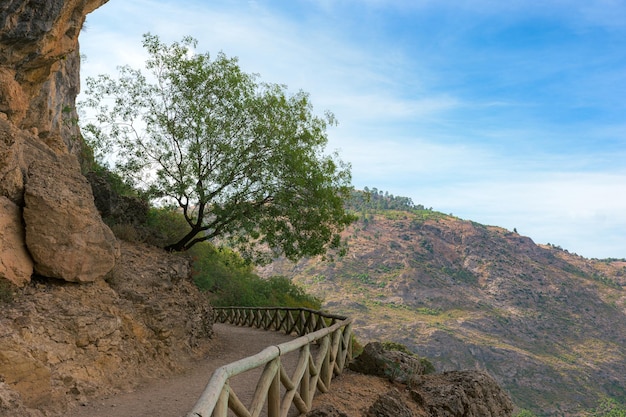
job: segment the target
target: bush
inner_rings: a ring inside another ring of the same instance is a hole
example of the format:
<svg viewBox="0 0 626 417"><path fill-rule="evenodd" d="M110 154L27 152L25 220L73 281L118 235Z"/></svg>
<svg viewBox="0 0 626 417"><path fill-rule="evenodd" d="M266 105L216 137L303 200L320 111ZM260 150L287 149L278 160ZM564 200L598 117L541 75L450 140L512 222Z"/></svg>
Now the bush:
<svg viewBox="0 0 626 417"><path fill-rule="evenodd" d="M181 212L168 206L167 208L151 208L148 213L146 225L148 233L148 243L152 244L156 246L163 247L176 241L190 231L190 228Z"/></svg>
<svg viewBox="0 0 626 417"><path fill-rule="evenodd" d="M536 417L536 415L530 411L525 409L521 409L514 417Z"/></svg>
<svg viewBox="0 0 626 417"><path fill-rule="evenodd" d="M599 406L595 409L591 416L596 417L626 417L626 405L620 404L615 400L611 398L606 398L600 402Z"/></svg>
<svg viewBox="0 0 626 417"><path fill-rule="evenodd" d="M15 288L13 284L3 279L0 279L0 304L11 304L14 300L14 290Z"/></svg>
<svg viewBox="0 0 626 417"><path fill-rule="evenodd" d="M199 288L207 293L212 304L216 306L235 306L256 307L271 306L312 308L317 310L321 308L321 301L315 297L308 294L301 288L291 282L287 277L272 277L268 279L263 279L254 273L250 264L245 262L238 254L227 248L217 248L207 242L202 242L189 249L194 259L193 266L194 281Z"/></svg>

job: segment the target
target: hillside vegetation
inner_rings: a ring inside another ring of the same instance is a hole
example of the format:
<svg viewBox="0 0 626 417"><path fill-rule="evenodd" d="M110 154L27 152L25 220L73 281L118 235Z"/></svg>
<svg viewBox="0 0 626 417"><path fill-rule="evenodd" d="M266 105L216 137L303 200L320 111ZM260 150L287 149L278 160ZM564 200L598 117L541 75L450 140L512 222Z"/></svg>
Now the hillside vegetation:
<svg viewBox="0 0 626 417"><path fill-rule="evenodd" d="M308 259L295 264L281 260L261 270L262 275L276 274L288 276L324 301L324 307L356 318L355 332L363 340L390 340L405 344L420 354L431 359L439 371L472 368L486 369L506 388L518 406L544 416L583 415L608 397L617 404L626 402L626 298L626 263L622 260L594 260L586 259L551 245L537 245L529 238L499 227L478 224L414 205L410 199L388 195L374 189L367 193L355 192L352 204L360 219L345 234L350 249L346 257L332 261Z"/></svg>

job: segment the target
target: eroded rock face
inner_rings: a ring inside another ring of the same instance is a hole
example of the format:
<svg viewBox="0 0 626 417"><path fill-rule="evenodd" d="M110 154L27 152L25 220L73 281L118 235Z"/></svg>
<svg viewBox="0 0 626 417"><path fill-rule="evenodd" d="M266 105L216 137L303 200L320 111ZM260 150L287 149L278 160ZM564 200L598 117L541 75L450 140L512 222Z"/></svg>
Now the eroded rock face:
<svg viewBox="0 0 626 417"><path fill-rule="evenodd" d="M441 374L424 376L421 382L411 393L413 399L429 411L430 415L434 417L504 417L511 416L513 411L513 405L509 397L491 376L484 372L472 370L447 372Z"/></svg>
<svg viewBox="0 0 626 417"><path fill-rule="evenodd" d="M37 409L45 411L47 415L62 415L67 408L97 396L132 388L144 379L172 374L189 365L189 361L203 355L212 331L212 313L206 299L192 282L188 258L167 253L160 249L123 243L121 261L110 275L110 283L103 280L81 285L60 281L36 280L18 294L13 303L1 306L0 327L0 371L4 384L0 380L0 415L25 416ZM6 407L12 410L23 409L24 413L2 414Z"/></svg>
<svg viewBox="0 0 626 417"><path fill-rule="evenodd" d="M79 64L78 35L88 13L106 2L105 0L5 0L0 3L0 195L17 205L24 218L3 215L4 228L11 231L26 227L25 241L27 250L35 260L35 273L76 282L89 282L102 277L113 268L118 250L112 233L104 224L94 207L89 186L80 173L83 144L76 122L75 100L79 90ZM21 268L19 273L8 276L7 270L15 270L15 252L3 245L4 250L0 250L0 264L5 271L0 277L22 286L27 279L28 267ZM15 242L12 247L23 248L23 243Z"/></svg>
<svg viewBox="0 0 626 417"><path fill-rule="evenodd" d="M364 417L414 417L415 415L410 409L400 398L400 394L397 390L393 390L380 395L376 401L371 406L364 415Z"/></svg>
<svg viewBox="0 0 626 417"><path fill-rule="evenodd" d="M0 3L0 67L0 112L5 113L13 124L22 129L36 128L40 139L57 151L73 153L78 156L81 148L78 129L70 121L76 118L75 99L79 89L79 65L78 36L87 14L106 2L107 0L5 0Z"/></svg>
<svg viewBox="0 0 626 417"><path fill-rule="evenodd" d="M347 414L339 410L335 407L331 405L324 405L310 411L306 415L306 417L348 417Z"/></svg>
<svg viewBox="0 0 626 417"><path fill-rule="evenodd" d="M350 370L368 375L373 375L404 383L410 391L410 397L408 401L422 413L432 417L511 417L513 410L513 403L508 395L488 373L476 370L456 371L425 375L419 369L419 359L398 351L386 349L382 344L375 342L365 346L363 353L350 364ZM391 391L378 398L365 414L366 417L403 416L416 415L397 392Z"/></svg>
<svg viewBox="0 0 626 417"><path fill-rule="evenodd" d="M19 207L7 198L0 196L0 277L9 281L20 288L29 281L33 271L33 262L25 246L24 237L24 231L21 222L21 215Z"/></svg>
<svg viewBox="0 0 626 417"><path fill-rule="evenodd" d="M119 254L119 247L116 239L111 231L102 221L95 207L88 182L82 175L73 157L69 155L55 160L34 161L29 168L24 197L25 203L23 217L26 224L26 243L35 261L35 271L40 275L58 278L73 282L91 282L102 277L112 269Z"/></svg>
<svg viewBox="0 0 626 417"><path fill-rule="evenodd" d="M354 361L349 364L350 369L356 372L371 375L386 377L393 380L405 383L420 375L425 374L425 368L419 358L396 350L386 350L380 342L373 342L367 344L361 354Z"/></svg>

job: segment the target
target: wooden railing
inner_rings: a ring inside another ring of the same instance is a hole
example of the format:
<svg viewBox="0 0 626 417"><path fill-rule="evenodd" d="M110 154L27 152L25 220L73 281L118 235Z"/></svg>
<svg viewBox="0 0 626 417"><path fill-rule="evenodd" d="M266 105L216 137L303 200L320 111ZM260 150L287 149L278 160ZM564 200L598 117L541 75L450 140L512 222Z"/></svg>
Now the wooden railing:
<svg viewBox="0 0 626 417"><path fill-rule="evenodd" d="M226 417L229 409L238 417L258 417L266 407L268 417L286 417L293 404L301 414L310 411L313 398L317 391L327 392L334 375L340 374L352 355L351 332L352 319L303 308L251 308L233 307L219 308L215 307L214 312L214 321L269 330L283 331L287 334L296 334L301 337L285 343L267 348L255 355L218 368L213 374L203 393L187 417ZM232 377L253 369L264 367L250 405L244 405L232 388L229 382ZM299 349L299 359L291 376L281 363L281 356ZM313 344L318 345L312 349Z"/></svg>

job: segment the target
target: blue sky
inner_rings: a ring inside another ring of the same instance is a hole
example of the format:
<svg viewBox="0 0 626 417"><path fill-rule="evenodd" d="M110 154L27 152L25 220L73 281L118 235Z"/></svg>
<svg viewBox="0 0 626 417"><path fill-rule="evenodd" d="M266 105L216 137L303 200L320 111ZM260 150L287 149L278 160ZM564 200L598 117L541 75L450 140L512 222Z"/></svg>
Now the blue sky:
<svg viewBox="0 0 626 417"><path fill-rule="evenodd" d="M626 0L512 0L504 2L497 0L313 0L269 1L112 0L88 16L80 41L83 55L82 77L116 73L116 65L142 66L146 56L141 46L141 34L151 32L169 43L190 35L198 39L198 50L237 56L244 71L259 74L262 81L286 84L291 91L309 91L316 111L331 110L340 123L329 130L329 150L338 150L343 160L352 163L353 183L357 188L372 187L412 198L415 203L484 224L501 226L532 238L537 243L552 243L586 257L626 257L626 18Z"/></svg>

